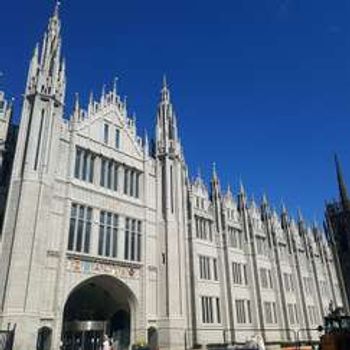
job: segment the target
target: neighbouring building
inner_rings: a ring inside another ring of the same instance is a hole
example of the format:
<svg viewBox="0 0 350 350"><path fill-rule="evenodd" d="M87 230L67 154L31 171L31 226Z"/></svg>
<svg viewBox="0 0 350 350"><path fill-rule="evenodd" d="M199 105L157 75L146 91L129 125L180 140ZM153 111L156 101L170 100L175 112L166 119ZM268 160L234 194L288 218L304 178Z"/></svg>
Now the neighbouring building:
<svg viewBox="0 0 350 350"><path fill-rule="evenodd" d="M350 290L350 200L338 157L335 157L336 170L339 192L339 200L326 204L326 213L325 230L329 238L330 245L335 259L335 265L340 286L340 289L344 303L344 311L349 314L350 312L349 306L350 302L349 296Z"/></svg>
<svg viewBox="0 0 350 350"><path fill-rule="evenodd" d="M290 218L284 206L279 214L270 207L265 196L260 204L249 199L242 183L236 196L228 189L224 191L214 166L209 189L200 176L191 180L178 133L177 120L167 84L164 79L157 111L154 147L147 137L139 138L134 119L128 115L126 102L121 99L115 85L108 93L105 89L97 102L92 96L85 111L77 99L71 116L67 118L64 110L66 81L65 64L61 54L61 20L56 6L41 45L36 47L30 64L15 152L5 174L11 173L0 241L0 328L5 328L8 323L17 324L15 350L39 349L98 350L104 332L117 340L123 350L143 340L148 341L153 349L188 349L198 344L233 342L242 343L253 334L260 333L270 345L295 340L298 329L307 329L299 334L303 339L317 339L318 334L315 330L328 310L331 301L336 306L344 305L335 268L334 255L323 231L315 225L309 227L299 213L297 220ZM6 137L8 114L5 106L5 114L0 114L2 145Z"/></svg>

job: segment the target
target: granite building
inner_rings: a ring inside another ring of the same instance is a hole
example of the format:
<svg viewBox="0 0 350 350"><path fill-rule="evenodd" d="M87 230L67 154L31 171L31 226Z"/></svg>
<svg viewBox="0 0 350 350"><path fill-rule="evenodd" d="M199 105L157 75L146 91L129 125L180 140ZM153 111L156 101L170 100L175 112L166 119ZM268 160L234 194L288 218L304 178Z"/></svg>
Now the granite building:
<svg viewBox="0 0 350 350"><path fill-rule="evenodd" d="M339 190L339 200L326 204L326 216L325 229L328 236L331 248L335 258L335 265L340 285L340 289L344 303L344 311L349 314L350 312L349 306L350 302L349 296L350 290L350 200L348 196L347 188L343 176L339 160L337 156L335 156L336 171Z"/></svg>
<svg viewBox="0 0 350 350"><path fill-rule="evenodd" d="M308 226L300 213L296 221L290 217L285 207L278 213L270 207L265 196L259 204L249 198L241 183L237 194L221 189L219 177L214 166L211 181L208 187L200 176L192 180L189 174L178 132L177 120L167 83L164 78L157 110L154 147L150 147L147 136L138 136L136 122L128 113L126 102L120 98L115 84L110 92L104 90L97 101L92 95L87 107L83 110L77 96L73 112L68 117L64 109L66 81L65 64L61 51L61 21L57 5L41 44L36 47L30 63L19 128L15 150L11 163L7 199L4 203L5 212L0 239L0 329L11 323L17 325L14 349L98 349L104 332L118 340L121 348L126 349L144 339L155 349L182 349L201 344L232 342L239 343L259 332L271 346L294 340L299 329L307 329L299 334L305 339L316 339L318 334L315 330L328 310L331 300L336 307L344 305L335 268L334 255L322 229ZM6 142L6 106L5 115L0 113L0 135Z"/></svg>

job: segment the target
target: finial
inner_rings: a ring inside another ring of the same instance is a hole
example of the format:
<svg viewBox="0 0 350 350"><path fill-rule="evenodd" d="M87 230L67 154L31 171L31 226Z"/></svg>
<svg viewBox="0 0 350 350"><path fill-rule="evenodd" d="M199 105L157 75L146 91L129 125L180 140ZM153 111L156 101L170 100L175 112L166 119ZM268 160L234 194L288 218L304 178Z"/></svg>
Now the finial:
<svg viewBox="0 0 350 350"><path fill-rule="evenodd" d="M79 94L77 91L75 94L75 106L74 110L77 111L80 109L79 102Z"/></svg>
<svg viewBox="0 0 350 350"><path fill-rule="evenodd" d="M202 179L201 169L199 166L197 169L197 177L198 179Z"/></svg>
<svg viewBox="0 0 350 350"><path fill-rule="evenodd" d="M167 79L166 74L163 74L163 89L167 89L168 87L167 83Z"/></svg>
<svg viewBox="0 0 350 350"><path fill-rule="evenodd" d="M232 196L231 186L232 185L228 184L227 189L227 195Z"/></svg>
<svg viewBox="0 0 350 350"><path fill-rule="evenodd" d="M284 202L282 198L281 201L281 208L282 214L287 214L287 210Z"/></svg>
<svg viewBox="0 0 350 350"><path fill-rule="evenodd" d="M297 211L298 222L303 222L304 221L302 213L300 208L298 208Z"/></svg>
<svg viewBox="0 0 350 350"><path fill-rule="evenodd" d="M115 99L117 95L117 85L119 78L117 77L115 77L113 83L113 95Z"/></svg>
<svg viewBox="0 0 350 350"><path fill-rule="evenodd" d="M89 97L88 112L89 115L92 114L94 107L94 98L93 91L90 91Z"/></svg>
<svg viewBox="0 0 350 350"><path fill-rule="evenodd" d="M245 190L242 179L240 177L239 183L240 189L240 193L241 195L245 194Z"/></svg>
<svg viewBox="0 0 350 350"><path fill-rule="evenodd" d="M102 85L101 100L101 104L103 105L105 101L106 92L106 88L105 84Z"/></svg>
<svg viewBox="0 0 350 350"><path fill-rule="evenodd" d="M89 104L92 105L93 105L94 97L93 91L90 91L89 98Z"/></svg>
<svg viewBox="0 0 350 350"><path fill-rule="evenodd" d="M149 142L147 130L145 128L144 135L144 153L147 157L149 154Z"/></svg>
<svg viewBox="0 0 350 350"><path fill-rule="evenodd" d="M264 192L262 196L262 203L265 207L266 206L268 205L268 201L266 193Z"/></svg>
<svg viewBox="0 0 350 350"><path fill-rule="evenodd" d="M78 122L80 117L80 110L79 99L79 95L76 91L75 96L75 101L74 105L73 120L74 122Z"/></svg>
<svg viewBox="0 0 350 350"><path fill-rule="evenodd" d="M54 12L54 16L52 17L58 18L59 16L59 9L61 5L61 1L57 0L55 5Z"/></svg>
<svg viewBox="0 0 350 350"><path fill-rule="evenodd" d="M252 194L251 203L252 207L254 208L258 207L256 205L255 198L254 194Z"/></svg>
<svg viewBox="0 0 350 350"><path fill-rule="evenodd" d="M164 102L169 102L170 98L170 95L167 83L166 75L164 73L163 77L163 81L162 83L163 85L161 91L161 101Z"/></svg>
<svg viewBox="0 0 350 350"><path fill-rule="evenodd" d="M125 112L127 111L127 94L126 96L125 94L123 103Z"/></svg>
<svg viewBox="0 0 350 350"><path fill-rule="evenodd" d="M217 173L216 166L216 162L213 162L212 167L212 175L214 180L216 180L218 178Z"/></svg>

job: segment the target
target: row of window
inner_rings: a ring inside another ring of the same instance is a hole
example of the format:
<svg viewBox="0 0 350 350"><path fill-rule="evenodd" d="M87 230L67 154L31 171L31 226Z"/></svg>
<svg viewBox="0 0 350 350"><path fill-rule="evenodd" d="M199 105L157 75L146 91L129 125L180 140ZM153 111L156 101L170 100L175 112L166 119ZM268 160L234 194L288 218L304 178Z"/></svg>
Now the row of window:
<svg viewBox="0 0 350 350"><path fill-rule="evenodd" d="M326 281L321 281L319 282L320 286L320 291L322 296L327 297L329 296L329 292L328 285Z"/></svg>
<svg viewBox="0 0 350 350"><path fill-rule="evenodd" d="M251 324L252 322L251 305L251 301L249 300L242 299L238 299L235 301L236 309L236 313L237 323L240 324Z"/></svg>
<svg viewBox="0 0 350 350"><path fill-rule="evenodd" d="M235 220L237 219L236 214L236 210L232 209L227 209L227 218L230 220Z"/></svg>
<svg viewBox="0 0 350 350"><path fill-rule="evenodd" d="M310 323L311 326L316 325L320 322L317 312L317 310L315 306L309 306L307 307L308 311L308 315Z"/></svg>
<svg viewBox="0 0 350 350"><path fill-rule="evenodd" d="M210 280L214 279L212 280L218 281L218 273L217 260L218 259L205 256L199 256L199 263L200 279Z"/></svg>
<svg viewBox="0 0 350 350"><path fill-rule="evenodd" d="M276 324L278 323L277 318L277 314L276 303L274 302L264 302L264 306L265 322L268 324Z"/></svg>
<svg viewBox="0 0 350 350"><path fill-rule="evenodd" d="M233 284L242 285L248 285L247 265L245 264L244 264L233 262L232 264L232 268Z"/></svg>
<svg viewBox="0 0 350 350"><path fill-rule="evenodd" d="M100 174L100 186L115 191L122 191L126 195L136 198L140 198L140 184L141 172L130 167L123 166L114 160L103 157L101 157ZM94 171L95 161L99 157L92 152L83 148L77 147L76 150L75 166L74 173L75 178L91 183L94 183ZM121 176L123 176L124 187L122 189L120 184L119 184Z"/></svg>
<svg viewBox="0 0 350 350"><path fill-rule="evenodd" d="M291 325L294 325L299 323L299 318L297 309L297 305L295 304L287 304L288 313L289 317L289 321Z"/></svg>
<svg viewBox="0 0 350 350"><path fill-rule="evenodd" d="M271 271L270 269L262 268L260 268L260 275L261 283L261 287L265 289L272 289L273 287L273 283Z"/></svg>
<svg viewBox="0 0 350 350"><path fill-rule="evenodd" d="M212 221L209 220L198 216L195 216L196 230L196 237L200 239L205 240L213 241L213 225Z"/></svg>
<svg viewBox="0 0 350 350"><path fill-rule="evenodd" d="M314 291L313 285L313 281L311 277L303 277L303 282L305 290L305 294L308 295L312 295Z"/></svg>
<svg viewBox="0 0 350 350"><path fill-rule="evenodd" d="M204 199L197 196L196 199L196 206L199 210L200 209L204 210L205 208L205 201Z"/></svg>
<svg viewBox="0 0 350 350"><path fill-rule="evenodd" d="M73 251L88 253L90 252L91 226L92 226L92 208L84 206L77 204L72 204L71 211L70 223L68 243L68 250Z"/></svg>
<svg viewBox="0 0 350 350"><path fill-rule="evenodd" d="M101 211L100 214L99 235L98 252L99 255L108 257L112 257L116 258L118 253L118 230L119 216L105 211Z"/></svg>
<svg viewBox="0 0 350 350"><path fill-rule="evenodd" d="M93 152L77 147L76 150L75 165L74 174L75 178L92 183L93 183L94 177L94 167L96 156Z"/></svg>
<svg viewBox="0 0 350 350"><path fill-rule="evenodd" d="M120 221L119 215L104 211L100 211L98 246L98 255L107 257L120 258L130 261L141 261L141 244L142 224L140 220L133 219L126 217L124 231L121 231L119 227ZM68 250L71 251L91 254L92 215L93 208L79 204L73 203L71 207L71 212L68 245ZM122 249L119 250L119 244L123 244Z"/></svg>
<svg viewBox="0 0 350 350"><path fill-rule="evenodd" d="M285 290L288 292L294 292L295 290L294 280L293 275L288 273L284 273L283 275L284 283Z"/></svg>
<svg viewBox="0 0 350 350"><path fill-rule="evenodd" d="M228 229L228 243L229 247L236 248L242 250L243 248L243 235L242 231L235 228L229 226Z"/></svg>
<svg viewBox="0 0 350 350"><path fill-rule="evenodd" d="M279 244L280 255L280 259L283 260L287 260L289 255L289 253L287 245L283 244Z"/></svg>
<svg viewBox="0 0 350 350"><path fill-rule="evenodd" d="M125 223L125 232L124 259L132 261L141 261L141 221L134 219L126 218Z"/></svg>
<svg viewBox="0 0 350 350"><path fill-rule="evenodd" d="M257 254L260 255L268 256L269 254L269 249L266 238L264 237L256 236L256 240Z"/></svg>
<svg viewBox="0 0 350 350"><path fill-rule="evenodd" d="M108 145L110 142L110 125L106 123L105 123L103 127L103 142ZM120 149L120 145L121 137L120 130L117 128L115 128L114 139L114 146L116 149Z"/></svg>
<svg viewBox="0 0 350 350"><path fill-rule="evenodd" d="M221 322L221 318L220 299L216 297L205 296L201 296L202 319L202 323L205 324L211 324L215 323L220 324Z"/></svg>

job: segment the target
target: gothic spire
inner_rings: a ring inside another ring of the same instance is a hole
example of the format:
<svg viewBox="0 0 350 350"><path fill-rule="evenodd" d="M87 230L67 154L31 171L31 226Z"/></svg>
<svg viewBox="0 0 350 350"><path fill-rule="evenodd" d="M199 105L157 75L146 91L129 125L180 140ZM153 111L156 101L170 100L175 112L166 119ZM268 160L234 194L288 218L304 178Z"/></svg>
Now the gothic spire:
<svg viewBox="0 0 350 350"><path fill-rule="evenodd" d="M80 118L80 110L79 95L77 92L75 95L74 109L73 116L73 122L78 123Z"/></svg>
<svg viewBox="0 0 350 350"><path fill-rule="evenodd" d="M335 154L335 159L337 178L340 198L343 209L350 209L350 204L347 189L344 178L342 172L341 166L337 154Z"/></svg>
<svg viewBox="0 0 350 350"><path fill-rule="evenodd" d="M162 152L166 151L170 151L179 154L181 153L181 147L180 140L178 134L177 122L174 109L170 99L170 93L166 77L164 75L160 95L160 101L158 105L157 118L156 136L157 142L157 150Z"/></svg>
<svg viewBox="0 0 350 350"><path fill-rule="evenodd" d="M266 193L264 191L262 198L262 205L264 206L268 206L268 201Z"/></svg>
<svg viewBox="0 0 350 350"><path fill-rule="evenodd" d="M59 8L60 2L57 0L53 14L49 20L48 27L44 34L42 42L39 50L39 45L36 46L31 62L29 70L26 91L26 95L33 94L38 92L45 95L55 97L57 101L64 103L65 87L65 64L61 57L61 37L60 33L61 29L61 25L59 15Z"/></svg>
<svg viewBox="0 0 350 350"><path fill-rule="evenodd" d="M61 3L59 0L57 0L55 6L54 10L54 14L53 17L55 18L59 18L59 10Z"/></svg>
<svg viewBox="0 0 350 350"><path fill-rule="evenodd" d="M281 200L281 211L282 215L287 215L288 213L286 206L283 200Z"/></svg>
<svg viewBox="0 0 350 350"><path fill-rule="evenodd" d="M216 163L214 162L213 161L212 168L212 177L213 181L217 181L218 179L216 167Z"/></svg>
<svg viewBox="0 0 350 350"><path fill-rule="evenodd" d="M164 102L170 102L170 92L168 87L166 75L164 73L163 78L163 83L161 93L161 101Z"/></svg>
<svg viewBox="0 0 350 350"><path fill-rule="evenodd" d="M221 190L220 187L220 183L216 168L216 163L214 162L213 161L212 170L211 189L213 198L219 198Z"/></svg>
<svg viewBox="0 0 350 350"><path fill-rule="evenodd" d="M304 223L304 220L302 212L300 208L297 209L297 214L298 222L300 223Z"/></svg>
<svg viewBox="0 0 350 350"><path fill-rule="evenodd" d="M242 179L240 179L239 184L239 194L241 195L245 195L245 190Z"/></svg>

